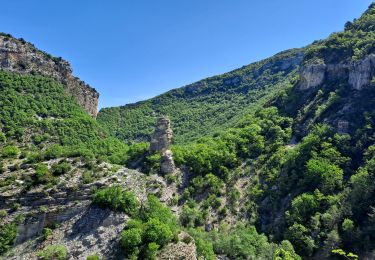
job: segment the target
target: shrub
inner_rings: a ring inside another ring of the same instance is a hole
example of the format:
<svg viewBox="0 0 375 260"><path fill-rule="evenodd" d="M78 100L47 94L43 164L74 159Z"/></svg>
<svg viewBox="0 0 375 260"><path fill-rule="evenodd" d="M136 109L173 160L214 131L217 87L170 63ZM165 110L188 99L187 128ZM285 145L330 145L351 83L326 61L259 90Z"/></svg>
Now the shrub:
<svg viewBox="0 0 375 260"><path fill-rule="evenodd" d="M5 143L6 141L6 137L4 133L0 132L0 143Z"/></svg>
<svg viewBox="0 0 375 260"><path fill-rule="evenodd" d="M127 251L125 252L133 253L137 247L141 245L142 243L142 239L143 233L142 229L138 228L131 228L127 230L124 230L121 234L121 243L122 247Z"/></svg>
<svg viewBox="0 0 375 260"><path fill-rule="evenodd" d="M31 152L27 154L27 162L30 163L37 163L42 161L43 159L43 157L41 153L39 152Z"/></svg>
<svg viewBox="0 0 375 260"><path fill-rule="evenodd" d="M58 163L52 165L52 171L54 175L60 175L68 173L71 169L72 167L70 163L66 161L62 161Z"/></svg>
<svg viewBox="0 0 375 260"><path fill-rule="evenodd" d="M48 169L47 165L43 164L39 164L36 166L35 173L35 184L46 184L52 182L54 179L53 175L52 175Z"/></svg>
<svg viewBox="0 0 375 260"><path fill-rule="evenodd" d="M316 185L316 187L321 189L323 193L331 193L337 189L337 188L341 188L343 179L343 173L342 169L326 160L320 159L319 160L315 159L310 159L307 164L307 168L308 184L309 186Z"/></svg>
<svg viewBox="0 0 375 260"><path fill-rule="evenodd" d="M44 228L43 231L43 239L45 240L50 236L54 233L53 232L52 229L48 228Z"/></svg>
<svg viewBox="0 0 375 260"><path fill-rule="evenodd" d="M131 216L137 215L139 208L140 204L134 193L127 191L123 190L120 186L113 186L98 190L94 195L93 202L103 207L109 207L115 210L122 211Z"/></svg>
<svg viewBox="0 0 375 260"><path fill-rule="evenodd" d="M62 156L62 155L64 151L63 147L62 147L59 145L52 145L48 148L47 148L44 154L44 157L47 159L54 159Z"/></svg>
<svg viewBox="0 0 375 260"><path fill-rule="evenodd" d="M153 195L149 195L147 201L145 205L142 209L141 216L142 216L144 221L147 221L151 219L157 219L161 222L167 224L174 231L177 227L177 220L175 216L172 212L171 209L165 206L160 202L158 198Z"/></svg>
<svg viewBox="0 0 375 260"><path fill-rule="evenodd" d="M160 246L157 243L153 242L151 243L149 243L146 249L144 254L144 258L150 260L155 260L156 258L156 253Z"/></svg>
<svg viewBox="0 0 375 260"><path fill-rule="evenodd" d="M173 233L171 229L167 224L163 223L158 219L152 218L146 223L144 237L145 235L145 240L151 243L152 242L156 242L160 245L163 246L172 240L173 236Z"/></svg>
<svg viewBox="0 0 375 260"><path fill-rule="evenodd" d="M15 241L17 234L17 225L14 223L10 223L0 226L0 255L4 253L12 247Z"/></svg>
<svg viewBox="0 0 375 260"><path fill-rule="evenodd" d="M8 215L7 211L3 209L4 210L0 210L0 219L1 219L7 216Z"/></svg>
<svg viewBox="0 0 375 260"><path fill-rule="evenodd" d="M84 184L88 184L93 182L92 172L90 171L85 171L82 175L82 181Z"/></svg>
<svg viewBox="0 0 375 260"><path fill-rule="evenodd" d="M48 246L38 253L37 254L38 257L43 260L64 260L68 259L68 254L66 249L65 246L61 245L52 245Z"/></svg>
<svg viewBox="0 0 375 260"><path fill-rule="evenodd" d="M9 145L5 147L4 147L2 151L2 157L9 158L17 158L20 153L20 150L15 146Z"/></svg>
<svg viewBox="0 0 375 260"><path fill-rule="evenodd" d="M97 255L89 255L91 256L87 256L86 260L100 260L99 256Z"/></svg>
<svg viewBox="0 0 375 260"><path fill-rule="evenodd" d="M314 241L309 235L309 230L304 226L296 223L288 229L285 234L285 237L289 239L296 248L297 252L302 255L310 256L313 252L315 245Z"/></svg>

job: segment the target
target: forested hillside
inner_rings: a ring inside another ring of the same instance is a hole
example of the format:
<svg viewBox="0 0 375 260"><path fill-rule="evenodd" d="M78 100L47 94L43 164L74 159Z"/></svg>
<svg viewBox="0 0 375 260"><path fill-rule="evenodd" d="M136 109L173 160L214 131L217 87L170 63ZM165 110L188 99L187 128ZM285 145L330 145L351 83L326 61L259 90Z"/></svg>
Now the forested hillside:
<svg viewBox="0 0 375 260"><path fill-rule="evenodd" d="M111 135L127 142L142 141L148 141L155 125L156 115L164 114L170 117L175 135L173 140L177 143L185 143L203 136L221 131L233 125L245 115L262 106L271 96L276 94L281 89L292 84L296 77L296 73L303 56L303 49L293 49L278 54L268 59L263 60L222 75L212 77L181 88L172 90L149 100L127 105L122 107L106 108L100 110L97 120Z"/></svg>

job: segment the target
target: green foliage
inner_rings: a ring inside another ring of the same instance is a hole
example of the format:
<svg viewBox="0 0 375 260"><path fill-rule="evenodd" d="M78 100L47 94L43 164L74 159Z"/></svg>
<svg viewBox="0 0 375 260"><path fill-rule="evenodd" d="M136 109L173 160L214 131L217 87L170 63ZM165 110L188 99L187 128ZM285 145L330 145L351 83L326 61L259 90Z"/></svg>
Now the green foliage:
<svg viewBox="0 0 375 260"><path fill-rule="evenodd" d="M168 207L164 206L158 199L158 198L152 195L149 195L147 200L145 204L142 208L140 213L141 217L144 221L147 221L151 219L157 219L161 222L168 225L172 230L175 230L178 226L176 217L175 216Z"/></svg>
<svg viewBox="0 0 375 260"><path fill-rule="evenodd" d="M146 249L144 253L144 258L150 260L155 260L156 258L156 253L160 246L156 243L154 242L152 242L148 244Z"/></svg>
<svg viewBox="0 0 375 260"><path fill-rule="evenodd" d="M37 254L38 258L42 260L64 260L68 259L68 254L66 249L65 246L61 245L49 245Z"/></svg>
<svg viewBox="0 0 375 260"><path fill-rule="evenodd" d="M342 169L326 160L322 159L312 159L307 162L307 177L309 180L309 185L314 185L325 193L331 193L338 189L342 187L343 177L343 173Z"/></svg>
<svg viewBox="0 0 375 260"><path fill-rule="evenodd" d="M149 196L144 206L141 210L139 215L135 216L136 218L129 220L125 229L121 234L121 245L125 250L128 257L138 257L139 253L144 259L155 259L155 254L157 250L172 241L178 231L177 221L170 209L165 206L154 196Z"/></svg>
<svg viewBox="0 0 375 260"><path fill-rule="evenodd" d="M295 223L286 231L285 236L296 248L297 252L301 253L301 254L309 256L312 255L313 251L316 246L313 239L309 235L309 230L304 226L300 224Z"/></svg>
<svg viewBox="0 0 375 260"><path fill-rule="evenodd" d="M127 155L128 146L117 139L107 136L95 120L90 117L76 102L73 98L67 95L62 85L50 79L39 76L32 76L0 71L0 119L1 117L0 127L1 133L7 136L7 142L14 140L27 143L31 141L41 147L46 147L44 154L46 159L52 159L64 156L76 157L75 156L103 157L107 160L116 163L125 163ZM9 150L11 156L15 156L15 148L9 147L5 151ZM22 134L26 131L32 135L32 140Z"/></svg>
<svg viewBox="0 0 375 260"><path fill-rule="evenodd" d="M47 165L43 164L38 164L35 169L35 174L34 183L37 184L46 184L50 183L54 181L54 177L50 172Z"/></svg>
<svg viewBox="0 0 375 260"><path fill-rule="evenodd" d="M208 233L205 232L201 229L190 229L189 228L188 233L194 238L197 250L197 254L199 257L203 257L203 259L210 260L215 260L216 258L215 251L214 253L213 245Z"/></svg>
<svg viewBox="0 0 375 260"><path fill-rule="evenodd" d="M121 244L125 251L129 253L133 253L142 243L143 230L140 228L130 228L126 230L124 230L121 234Z"/></svg>
<svg viewBox="0 0 375 260"><path fill-rule="evenodd" d="M12 145L7 145L9 146L5 146L2 150L1 153L2 157L7 158L17 158L19 156L20 152L20 151L17 147Z"/></svg>
<svg viewBox="0 0 375 260"><path fill-rule="evenodd" d="M91 256L87 256L86 259L87 260L100 260L99 256L97 255L89 255Z"/></svg>
<svg viewBox="0 0 375 260"><path fill-rule="evenodd" d="M301 260L301 257L295 253L293 246L288 240L283 240L275 251L273 257L274 260Z"/></svg>
<svg viewBox="0 0 375 260"><path fill-rule="evenodd" d="M350 232L354 230L354 225L353 221L347 218L345 218L342 224L342 228L344 232Z"/></svg>
<svg viewBox="0 0 375 260"><path fill-rule="evenodd" d="M12 247L15 241L17 234L17 227L16 223L9 223L7 224L2 224L0 227L0 255L4 254L7 251Z"/></svg>
<svg viewBox="0 0 375 260"><path fill-rule="evenodd" d="M52 173L55 175L60 175L68 173L72 168L71 164L69 162L65 161L59 161L61 162L52 165Z"/></svg>
<svg viewBox="0 0 375 260"><path fill-rule="evenodd" d="M153 242L157 243L162 246L166 245L167 243L171 241L173 237L173 233L169 225L165 223L160 221L160 219L156 218L150 218L145 224L145 232L144 236L146 241L151 243Z"/></svg>
<svg viewBox="0 0 375 260"><path fill-rule="evenodd" d="M293 49L278 54L268 59L257 62L225 74L209 78L181 88L172 90L149 100L121 107L107 108L101 109L97 118L98 122L113 136L129 142L149 141L150 136L154 130L155 122L155 115L162 114L170 117L174 134L175 143L182 144L219 132L234 126L246 115L256 110L265 103L281 89L290 84L296 74L298 61L302 58L301 49ZM290 64L284 67L279 64Z"/></svg>
<svg viewBox="0 0 375 260"><path fill-rule="evenodd" d="M6 137L4 133L0 132L0 144L3 143L7 142L6 141Z"/></svg>
<svg viewBox="0 0 375 260"><path fill-rule="evenodd" d="M43 239L45 240L53 234L53 233L52 229L48 228L44 228L42 234L43 232Z"/></svg>
<svg viewBox="0 0 375 260"><path fill-rule="evenodd" d="M358 256L359 255L356 255L350 252L348 253L347 254L344 250L340 249L335 249L331 251L333 255L336 255L344 257L346 259L359 259Z"/></svg>
<svg viewBox="0 0 375 260"><path fill-rule="evenodd" d="M189 204L185 204L182 209L180 216L180 221L183 226L188 227L195 227L200 226L204 224L205 216L205 212L197 208L196 204L191 205L192 203Z"/></svg>
<svg viewBox="0 0 375 260"><path fill-rule="evenodd" d="M343 61L347 59L350 60L356 60L360 59L374 51L375 40L375 26L374 28L375 20L374 6L371 6L359 19L355 19L353 23L348 22L344 31L331 34L328 39L314 43L308 49L305 58L308 62L318 59L323 59L327 64L338 60Z"/></svg>
<svg viewBox="0 0 375 260"><path fill-rule="evenodd" d="M123 211L131 216L136 216L139 210L140 204L138 200L135 195L131 192L123 190L120 186L113 186L101 189L96 191L93 198L93 202L103 207L109 207L115 210Z"/></svg>

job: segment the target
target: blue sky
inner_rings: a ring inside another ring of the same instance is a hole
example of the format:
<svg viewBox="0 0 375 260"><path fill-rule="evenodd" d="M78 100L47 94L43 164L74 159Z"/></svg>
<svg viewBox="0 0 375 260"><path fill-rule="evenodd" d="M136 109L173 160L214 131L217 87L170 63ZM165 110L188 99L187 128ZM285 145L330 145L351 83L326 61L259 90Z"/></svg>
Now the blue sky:
<svg viewBox="0 0 375 260"><path fill-rule="evenodd" d="M179 87L213 75L220 74L272 55L285 49L304 46L317 39L325 38L332 32L342 30L344 23L357 17L373 2L369 0L208 0L86 0L66 0L62 1L40 0L1 1L0 30L31 42L41 49L70 61L73 67L74 74L100 91L100 107L116 106L134 102L155 96L173 88Z"/></svg>

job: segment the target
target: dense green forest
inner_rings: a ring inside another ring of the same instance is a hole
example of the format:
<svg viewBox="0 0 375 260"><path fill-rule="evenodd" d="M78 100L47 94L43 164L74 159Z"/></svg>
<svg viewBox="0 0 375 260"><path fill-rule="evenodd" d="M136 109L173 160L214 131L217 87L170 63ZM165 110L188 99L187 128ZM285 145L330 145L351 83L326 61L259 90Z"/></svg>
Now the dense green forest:
<svg viewBox="0 0 375 260"><path fill-rule="evenodd" d="M43 157L76 156L85 156L89 158L99 158L106 159L113 162L122 163L128 150L128 146L122 142L115 138L110 137L103 131L98 123L94 120L77 104L73 98L65 94L63 86L50 79L39 76L19 75L19 74L0 71L0 141L6 142L8 150L15 145L31 157L39 158L40 161Z"/></svg>
<svg viewBox="0 0 375 260"><path fill-rule="evenodd" d="M287 85L294 82L298 66L302 59L302 49L293 49L278 54L268 59L263 60L222 75L209 78L178 89L173 90L149 100L120 107L100 109L97 120L109 134L129 143L143 141L148 141L154 128L156 116L163 114L170 117L174 133L174 142L179 143L185 143L203 136L221 131L233 125L245 115L260 107L272 96Z"/></svg>

